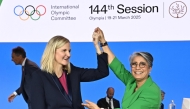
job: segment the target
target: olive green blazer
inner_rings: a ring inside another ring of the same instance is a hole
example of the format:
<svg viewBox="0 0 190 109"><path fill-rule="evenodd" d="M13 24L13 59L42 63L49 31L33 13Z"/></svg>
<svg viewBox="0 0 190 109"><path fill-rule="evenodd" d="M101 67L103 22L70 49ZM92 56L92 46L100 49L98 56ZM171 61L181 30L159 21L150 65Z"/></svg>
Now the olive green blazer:
<svg viewBox="0 0 190 109"><path fill-rule="evenodd" d="M158 109L160 108L161 98L161 93L160 89L153 81L150 76L148 78L144 84L135 92L134 91L136 87L136 83L135 79L129 71L125 69L124 65L115 57L113 61L111 62L109 66L116 76L124 83L126 87L123 99L122 100L122 109Z"/></svg>

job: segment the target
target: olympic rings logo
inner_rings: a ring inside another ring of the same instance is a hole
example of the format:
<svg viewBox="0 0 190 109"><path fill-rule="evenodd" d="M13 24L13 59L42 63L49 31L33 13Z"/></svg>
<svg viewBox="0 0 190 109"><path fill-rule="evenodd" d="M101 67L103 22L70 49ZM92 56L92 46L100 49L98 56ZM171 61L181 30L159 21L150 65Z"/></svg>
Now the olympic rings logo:
<svg viewBox="0 0 190 109"><path fill-rule="evenodd" d="M35 21L40 19L40 17L44 15L46 12L46 7L42 5L40 5L35 8L33 7L35 6L29 5L25 7L25 10L22 6L18 5L17 6L16 5L14 9L14 13L17 17L18 15L20 19L24 21L28 20L29 18L29 16L32 20L36 20ZM38 10L39 6L40 7L44 8L44 12L42 13L39 11ZM15 10L18 8L21 8L23 10L21 11L18 13L17 14ZM30 7L34 9L30 12L26 9ZM24 13L28 16L25 18L20 17L24 14ZM35 14L35 13L39 16L36 18L31 17Z"/></svg>

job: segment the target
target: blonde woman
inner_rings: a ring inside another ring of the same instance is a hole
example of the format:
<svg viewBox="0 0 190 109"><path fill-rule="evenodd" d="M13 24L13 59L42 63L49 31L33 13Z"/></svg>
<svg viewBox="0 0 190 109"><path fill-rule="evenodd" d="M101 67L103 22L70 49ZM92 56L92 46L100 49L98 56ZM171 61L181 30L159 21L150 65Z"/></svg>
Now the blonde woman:
<svg viewBox="0 0 190 109"><path fill-rule="evenodd" d="M103 78L109 75L109 71L107 63L108 63L107 58L107 54L102 52L99 47L98 43L99 37L95 30L93 34L94 40L94 45L96 49L97 53L97 61L98 63L97 68L80 68L75 66L69 61L71 56L70 51L71 53L70 41L66 38L62 36L56 36L50 39L44 51L41 61L41 72L35 73L33 77L35 81L32 87L32 104L32 109L84 109L84 106L81 105L82 102L80 86L80 82L88 82L98 80Z"/></svg>

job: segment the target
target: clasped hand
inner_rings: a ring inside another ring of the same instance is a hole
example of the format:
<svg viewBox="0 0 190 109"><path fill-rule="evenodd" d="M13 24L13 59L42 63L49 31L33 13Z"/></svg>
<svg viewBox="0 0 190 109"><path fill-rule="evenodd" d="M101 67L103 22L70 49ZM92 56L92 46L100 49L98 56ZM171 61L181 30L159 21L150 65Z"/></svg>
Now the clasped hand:
<svg viewBox="0 0 190 109"><path fill-rule="evenodd" d="M100 42L101 43L103 43L105 39L104 40L104 35L102 31L98 26L96 29L95 27L95 29L92 36L94 44L96 45Z"/></svg>

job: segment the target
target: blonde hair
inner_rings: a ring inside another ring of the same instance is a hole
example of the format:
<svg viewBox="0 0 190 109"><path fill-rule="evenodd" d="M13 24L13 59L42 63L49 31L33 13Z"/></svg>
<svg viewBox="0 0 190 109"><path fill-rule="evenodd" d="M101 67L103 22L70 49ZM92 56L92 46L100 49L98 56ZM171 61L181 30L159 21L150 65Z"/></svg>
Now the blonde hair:
<svg viewBox="0 0 190 109"><path fill-rule="evenodd" d="M46 47L42 56L41 63L41 68L42 70L47 72L51 74L55 73L54 72L53 64L55 60L55 53L56 49L57 49L63 46L67 43L70 43L70 41L66 38L62 36L54 36L54 37L50 39L46 46ZM67 70L67 73L70 73L71 72L70 63L68 65L64 66L63 65L63 70Z"/></svg>

